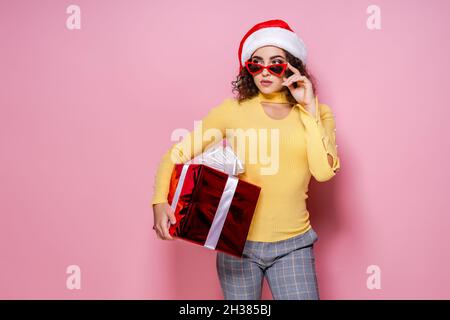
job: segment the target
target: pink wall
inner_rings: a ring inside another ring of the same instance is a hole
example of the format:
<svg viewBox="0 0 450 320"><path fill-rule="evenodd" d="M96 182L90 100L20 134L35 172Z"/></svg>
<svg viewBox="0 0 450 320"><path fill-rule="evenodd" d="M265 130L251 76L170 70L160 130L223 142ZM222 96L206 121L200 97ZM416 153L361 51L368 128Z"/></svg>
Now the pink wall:
<svg viewBox="0 0 450 320"><path fill-rule="evenodd" d="M232 94L230 84L238 67L237 50L241 37L254 23L273 18L285 19L308 45L310 69L319 81L319 98L333 109L336 117L338 150L341 158L341 170L336 178L326 183L312 181L309 204L313 225L320 237L316 247L317 268L322 299L341 299L450 298L449 167L450 137L448 75L450 54L448 16L450 1L311 1L285 0L280 4L261 0L236 3L228 1L131 1L0 1L0 137L1 141L0 166L0 298L51 298L222 299L215 267L215 252L183 242L165 242L157 239L152 229L153 215L149 206L156 167L164 151L171 145L170 134L176 128L193 129L193 120L199 120L213 106ZM81 266L82 290L66 289L66 268L70 265ZM72 3L81 7L81 30L66 29L66 9ZM366 8L372 3L381 7L381 30L368 30ZM366 268L372 264L381 267L381 289L368 290ZM265 282L264 299L272 298Z"/></svg>

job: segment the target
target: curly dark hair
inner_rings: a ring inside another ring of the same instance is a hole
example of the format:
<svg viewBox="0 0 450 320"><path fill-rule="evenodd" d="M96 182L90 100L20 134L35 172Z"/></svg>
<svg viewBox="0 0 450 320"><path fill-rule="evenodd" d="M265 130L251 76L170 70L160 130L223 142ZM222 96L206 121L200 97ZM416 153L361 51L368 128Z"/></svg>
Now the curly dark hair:
<svg viewBox="0 0 450 320"><path fill-rule="evenodd" d="M233 88L231 92L235 93L237 92L236 98L240 104L243 100L252 98L259 94L259 90L254 82L253 77L244 66L236 78L236 80L231 82ZM296 68L311 81L313 89L314 94L317 95L317 87L315 78L311 75L306 66L302 61L288 52L286 50L282 49L285 53L287 60L292 66ZM293 103L297 103L295 99L291 94L288 88L285 85L281 91L285 91L289 102ZM294 73L291 70L287 69L285 74L285 78L290 76ZM296 89L296 85L294 82L294 86Z"/></svg>

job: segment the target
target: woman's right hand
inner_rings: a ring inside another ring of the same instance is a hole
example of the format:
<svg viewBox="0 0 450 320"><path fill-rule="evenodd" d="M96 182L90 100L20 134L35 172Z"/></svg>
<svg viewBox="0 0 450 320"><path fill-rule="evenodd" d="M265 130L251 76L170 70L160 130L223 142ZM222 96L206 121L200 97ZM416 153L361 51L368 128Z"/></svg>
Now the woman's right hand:
<svg viewBox="0 0 450 320"><path fill-rule="evenodd" d="M174 212L170 205L166 202L164 203L153 204L154 220L154 224L153 228L156 232L158 238L164 240L175 240L169 233L169 229L170 223L175 224L176 222Z"/></svg>

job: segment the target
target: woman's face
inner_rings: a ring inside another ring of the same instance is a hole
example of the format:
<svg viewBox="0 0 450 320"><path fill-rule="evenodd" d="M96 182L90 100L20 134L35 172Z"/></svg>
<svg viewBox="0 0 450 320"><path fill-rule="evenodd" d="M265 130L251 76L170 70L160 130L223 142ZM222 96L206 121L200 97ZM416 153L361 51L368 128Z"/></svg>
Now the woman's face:
<svg viewBox="0 0 450 320"><path fill-rule="evenodd" d="M261 64L265 66L272 64L281 63L287 63L285 54L283 50L275 46L266 46L259 48L255 51L249 61ZM286 74L283 74L279 77L270 73L266 68L263 71L253 77L255 83L259 90L263 93L267 94L275 92L282 90L284 86L281 84L284 82L283 77ZM267 84L265 84L260 81L271 81Z"/></svg>

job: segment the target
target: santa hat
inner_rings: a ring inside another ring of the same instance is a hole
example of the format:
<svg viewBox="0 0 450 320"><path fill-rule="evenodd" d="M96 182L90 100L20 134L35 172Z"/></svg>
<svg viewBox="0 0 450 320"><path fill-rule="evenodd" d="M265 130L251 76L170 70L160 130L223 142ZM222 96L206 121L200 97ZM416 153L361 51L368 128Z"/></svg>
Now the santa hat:
<svg viewBox="0 0 450 320"><path fill-rule="evenodd" d="M259 23L252 27L244 36L240 43L238 55L240 64L240 70L245 67L245 63L258 48L269 45L276 46L285 50L294 56L298 58L304 63L306 63L307 51L304 43L289 26L285 21L277 19L275 20L270 20Z"/></svg>

